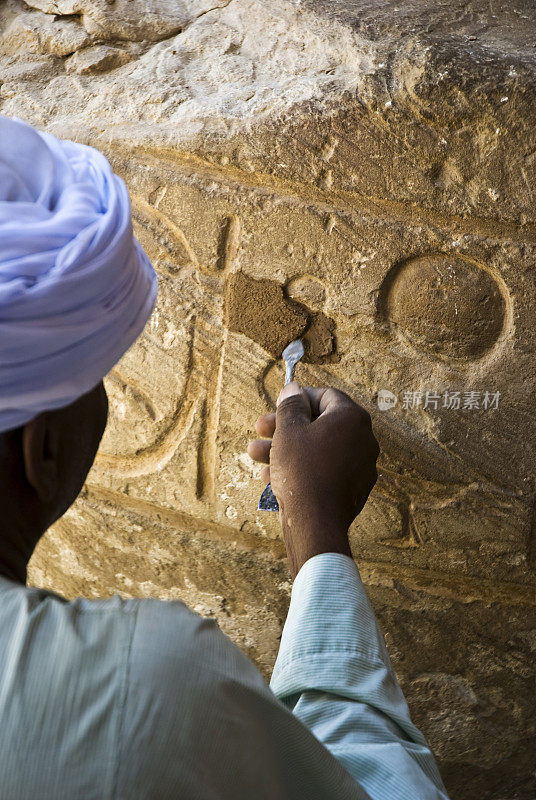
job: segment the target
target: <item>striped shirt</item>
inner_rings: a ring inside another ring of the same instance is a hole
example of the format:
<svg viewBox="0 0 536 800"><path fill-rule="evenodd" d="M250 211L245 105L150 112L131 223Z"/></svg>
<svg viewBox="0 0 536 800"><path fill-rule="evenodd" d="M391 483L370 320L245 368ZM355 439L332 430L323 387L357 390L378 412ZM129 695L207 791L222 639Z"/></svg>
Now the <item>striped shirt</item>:
<svg viewBox="0 0 536 800"><path fill-rule="evenodd" d="M305 563L294 582L290 607L270 684L212 620L200 617L179 601L109 599L68 601L53 592L22 586L0 576L0 800L250 800L448 800L433 757L423 736L412 722L355 564L348 556L330 553L316 556Z"/></svg>

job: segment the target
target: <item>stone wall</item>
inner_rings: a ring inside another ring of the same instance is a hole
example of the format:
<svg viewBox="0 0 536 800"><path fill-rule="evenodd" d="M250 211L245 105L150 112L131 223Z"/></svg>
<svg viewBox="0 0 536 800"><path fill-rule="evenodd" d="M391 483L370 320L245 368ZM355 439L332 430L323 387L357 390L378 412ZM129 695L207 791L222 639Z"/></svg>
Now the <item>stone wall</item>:
<svg viewBox="0 0 536 800"><path fill-rule="evenodd" d="M111 401L110 422L97 460L78 502L46 535L31 564L31 581L71 595L182 598L197 611L215 618L268 677L289 601L290 582L276 516L257 511L260 471L244 453L257 415L272 407L284 376L279 354L290 337L305 336L308 356L296 373L301 383L336 385L369 409L382 450L378 483L351 533L352 546L414 717L432 743L453 800L527 800L534 798L535 486L536 131L536 12L532 0L493 5L486 1L270 0L58 0L6 1L0 7L0 112L103 150L131 191L135 231L160 275L158 304L143 335L105 380Z"/></svg>

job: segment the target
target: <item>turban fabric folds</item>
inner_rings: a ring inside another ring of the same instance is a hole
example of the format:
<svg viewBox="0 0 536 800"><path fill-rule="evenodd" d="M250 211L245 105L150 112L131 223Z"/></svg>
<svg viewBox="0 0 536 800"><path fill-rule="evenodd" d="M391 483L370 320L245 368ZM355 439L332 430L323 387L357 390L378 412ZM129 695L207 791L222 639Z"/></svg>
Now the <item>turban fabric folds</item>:
<svg viewBox="0 0 536 800"><path fill-rule="evenodd" d="M150 315L156 299L157 277L146 254L133 235L128 191L123 181L113 172L107 159L97 150L38 131L19 120L0 117L0 433L26 423L41 412L65 406L95 387L138 337Z"/></svg>

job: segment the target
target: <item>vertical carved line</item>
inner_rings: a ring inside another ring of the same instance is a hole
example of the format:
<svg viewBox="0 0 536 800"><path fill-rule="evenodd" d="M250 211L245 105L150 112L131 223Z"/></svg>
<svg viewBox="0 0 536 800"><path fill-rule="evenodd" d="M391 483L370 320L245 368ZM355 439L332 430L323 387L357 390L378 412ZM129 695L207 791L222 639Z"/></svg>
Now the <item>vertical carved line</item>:
<svg viewBox="0 0 536 800"><path fill-rule="evenodd" d="M222 322L222 335L220 343L219 360L215 381L209 385L203 409L202 429L199 442L198 453L198 463L196 487L196 495L197 499L214 502L216 498L217 440L220 417L221 401L228 335L228 330L224 324L225 309L223 308ZM228 217L220 256L221 270L225 275L231 272L236 261L240 244L241 226L240 216L234 214ZM225 298L225 286L223 293Z"/></svg>
<svg viewBox="0 0 536 800"><path fill-rule="evenodd" d="M202 431L198 453L197 498L211 502L215 500L216 491L217 437L220 418L221 397L223 386L223 378L228 332L225 327L222 337L217 374L213 385L214 391L208 393L203 409Z"/></svg>
<svg viewBox="0 0 536 800"><path fill-rule="evenodd" d="M226 273L230 272L236 260L237 255L240 242L241 225L239 216L235 214L228 216L219 250L218 265L219 270Z"/></svg>

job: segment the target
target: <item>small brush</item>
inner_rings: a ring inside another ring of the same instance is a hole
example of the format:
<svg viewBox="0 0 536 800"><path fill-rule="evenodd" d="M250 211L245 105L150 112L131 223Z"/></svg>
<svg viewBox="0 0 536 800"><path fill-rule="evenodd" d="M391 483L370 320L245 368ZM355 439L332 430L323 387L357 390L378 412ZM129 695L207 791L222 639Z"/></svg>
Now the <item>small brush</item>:
<svg viewBox="0 0 536 800"><path fill-rule="evenodd" d="M285 384L286 385L293 380L294 372L296 365L304 355L304 347L301 340L294 340L285 348L282 355L286 365ZM279 506L276 498L271 488L271 483L268 483L261 495L258 506L258 510L279 511Z"/></svg>

